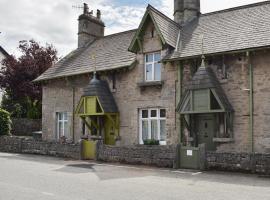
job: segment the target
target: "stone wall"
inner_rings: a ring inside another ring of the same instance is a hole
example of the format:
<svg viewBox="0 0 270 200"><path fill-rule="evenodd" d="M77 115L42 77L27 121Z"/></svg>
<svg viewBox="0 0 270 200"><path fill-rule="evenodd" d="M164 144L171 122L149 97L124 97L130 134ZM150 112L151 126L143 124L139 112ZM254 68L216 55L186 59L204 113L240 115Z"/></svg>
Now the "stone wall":
<svg viewBox="0 0 270 200"><path fill-rule="evenodd" d="M132 164L136 164L151 165L161 167L167 167L172 168L174 165L176 161L175 162L176 154L176 146L173 145L169 146L159 146L161 145L153 146L140 145L124 146L119 147L115 146L110 146L99 144L97 150L97 160L101 161L110 162L118 162Z"/></svg>
<svg viewBox="0 0 270 200"><path fill-rule="evenodd" d="M139 109L161 108L166 109L166 122L167 144L177 144L179 140L179 136L176 123L176 115L175 111L176 105L176 88L175 83L177 80L177 71L176 66L168 63L162 65L161 73L161 78L163 82L163 86L154 86L140 87L139 84L144 81L144 53L160 51L163 58L167 53L167 49L162 50L162 46L159 38L156 32L154 32L154 37L149 37L154 25L149 23L145 33L143 50L137 54L137 63L133 68L124 70L118 70L116 73L116 79L115 88L111 89L120 113L120 138L119 145L124 146L131 145L135 145L139 143ZM48 81L49 82L43 83L42 116L42 123L43 139L49 141L56 139L56 112L67 112L69 116L69 121L70 139L76 142L79 140L82 134L82 122L78 116L74 116L73 114L82 94L83 89L89 82L89 74ZM100 78L108 81L109 85L112 86L111 72L97 72Z"/></svg>
<svg viewBox="0 0 270 200"><path fill-rule="evenodd" d="M206 155L206 163L207 169L213 169L229 171L249 172L262 174L266 174L270 175L270 154L248 153L223 153L211 152L207 152Z"/></svg>
<svg viewBox="0 0 270 200"><path fill-rule="evenodd" d="M222 56L208 57L206 59L208 67L212 68L220 82L220 83L234 110L233 133L233 142L223 143L217 143L217 152L250 152L251 142L249 135L249 77L249 61L245 54L231 54ZM269 90L270 80L269 76L270 70L269 64L270 62L270 50L266 51L258 51L251 53L251 62L254 69L254 148L255 152L264 153L270 153L270 122L269 124L270 116L270 88ZM185 61L183 71L183 85L186 86L191 78L196 69L200 64L200 59L198 59L196 63L194 60ZM227 77L225 78L222 73L223 61L226 67L226 73Z"/></svg>
<svg viewBox="0 0 270 200"><path fill-rule="evenodd" d="M76 159L80 159L80 148L81 148L79 144L61 144L53 142L36 141L31 138L13 137L6 136L2 136L1 138L0 136L0 152L19 153L39 154L42 155L56 156L70 158Z"/></svg>
<svg viewBox="0 0 270 200"><path fill-rule="evenodd" d="M42 127L41 119L36 119L18 118L12 118L12 127L11 125L12 130L11 131L12 135L21 136L32 136L32 133L35 131L41 131Z"/></svg>

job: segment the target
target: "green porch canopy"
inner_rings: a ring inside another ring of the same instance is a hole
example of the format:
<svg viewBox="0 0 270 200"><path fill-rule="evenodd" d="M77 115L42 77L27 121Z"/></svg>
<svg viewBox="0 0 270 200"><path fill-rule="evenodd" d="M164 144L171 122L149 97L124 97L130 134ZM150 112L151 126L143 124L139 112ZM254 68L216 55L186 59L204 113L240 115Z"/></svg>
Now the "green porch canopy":
<svg viewBox="0 0 270 200"><path fill-rule="evenodd" d="M84 88L83 94L77 106L75 113L78 116L82 119L85 125L86 125L92 136L98 136L104 138L106 144L114 144L116 139L119 135L119 111L113 96L108 85L107 81L97 79L95 73L94 76L86 88Z"/></svg>
<svg viewBox="0 0 270 200"><path fill-rule="evenodd" d="M177 107L177 111L181 114L195 114L204 113L227 112L233 112L233 109L222 88L219 82L211 68L202 65L195 74L192 79L187 86L183 97L179 103Z"/></svg>
<svg viewBox="0 0 270 200"><path fill-rule="evenodd" d="M117 113L119 112L113 96L106 81L101 80L97 79L95 74L93 78L90 82L86 88L84 88L84 91L80 101L76 110L76 114L80 116L101 115L107 113Z"/></svg>

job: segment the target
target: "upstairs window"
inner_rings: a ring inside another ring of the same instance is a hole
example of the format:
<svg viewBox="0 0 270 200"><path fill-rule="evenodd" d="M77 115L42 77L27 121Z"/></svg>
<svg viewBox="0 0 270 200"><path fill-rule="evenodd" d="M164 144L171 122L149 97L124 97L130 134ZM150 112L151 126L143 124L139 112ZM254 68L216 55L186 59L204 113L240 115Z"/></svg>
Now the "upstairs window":
<svg viewBox="0 0 270 200"><path fill-rule="evenodd" d="M157 53L150 53L145 55L145 81L161 81L161 62L160 64L161 58L161 53L159 52L155 52Z"/></svg>

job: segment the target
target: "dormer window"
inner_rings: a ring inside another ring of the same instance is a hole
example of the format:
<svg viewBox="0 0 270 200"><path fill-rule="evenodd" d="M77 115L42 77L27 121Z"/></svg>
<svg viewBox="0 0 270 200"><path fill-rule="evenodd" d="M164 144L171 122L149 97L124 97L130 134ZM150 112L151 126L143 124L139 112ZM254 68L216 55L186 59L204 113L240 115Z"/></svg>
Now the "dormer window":
<svg viewBox="0 0 270 200"><path fill-rule="evenodd" d="M154 52L156 53L151 53L145 54L145 81L149 82L150 81L161 81L161 62L160 64L161 58L161 53L159 52Z"/></svg>

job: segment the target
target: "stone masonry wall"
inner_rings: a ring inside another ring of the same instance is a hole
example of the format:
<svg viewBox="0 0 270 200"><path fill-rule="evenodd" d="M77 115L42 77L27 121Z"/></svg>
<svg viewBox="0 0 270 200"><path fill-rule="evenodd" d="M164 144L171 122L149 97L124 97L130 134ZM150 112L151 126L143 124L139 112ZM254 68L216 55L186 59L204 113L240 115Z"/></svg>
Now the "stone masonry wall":
<svg viewBox="0 0 270 200"><path fill-rule="evenodd" d="M211 67L216 74L220 82L223 89L234 109L233 136L234 141L229 143L219 143L217 149L218 152L250 152L249 125L249 63L245 54L236 54L234 55L224 55L224 62L226 66L227 73L227 77L225 80L221 74L223 64L222 60L223 60L222 56L211 57L206 59L208 62L208 66ZM254 142L255 152L264 153L270 153L270 98L270 77L269 79L270 69L269 65L270 61L270 51L259 51L251 53L251 62L254 69ZM183 80L185 86L192 77L192 62L190 61L185 63L183 73L184 75Z"/></svg>
<svg viewBox="0 0 270 200"><path fill-rule="evenodd" d="M32 136L32 133L35 131L41 131L42 127L42 124L41 119L36 119L18 118L12 118L12 124L11 128L12 128L11 132L13 135L20 136Z"/></svg>
<svg viewBox="0 0 270 200"><path fill-rule="evenodd" d="M207 169L213 169L231 171L249 172L262 174L266 174L270 175L270 154L248 153L222 153L212 152L208 152L206 153L207 165Z"/></svg>
<svg viewBox="0 0 270 200"><path fill-rule="evenodd" d="M32 139L30 139L19 137L15 137L3 136L1 137L0 138L0 152L19 153L38 154L43 155L56 156L70 158L76 159L80 159L80 145L78 144L61 144L53 142L36 141Z"/></svg>
<svg viewBox="0 0 270 200"><path fill-rule="evenodd" d="M154 165L160 167L167 167L171 168L174 166L176 154L176 146L172 145L164 146L147 146L143 145L121 146L121 147L102 145L102 144L98 146L97 151L97 160L101 161L110 162L118 162L132 164Z"/></svg>
<svg viewBox="0 0 270 200"><path fill-rule="evenodd" d="M155 86L141 87L137 84L144 81L144 53L161 51L162 57L165 55L167 50L162 50L162 48L160 40L155 32L154 37L149 37L154 25L150 23L146 31L144 40L143 51L137 54L137 63L133 68L126 71L120 70L116 72L116 80L115 89L112 90L115 100L120 112L120 135L121 139L118 144L118 145L122 146L139 144L139 109L160 108L166 108L166 122L167 144L178 144L179 138L176 123L175 110L176 106L175 87L175 83L177 79L177 70L175 66L169 63L162 65L161 73L162 73L161 77L164 82L162 86ZM52 80L43 84L43 103L42 108L43 112L42 121L43 125L42 129L43 133L43 139L49 141L56 139L56 112L69 112L69 122L70 138L77 142L80 138L82 134L82 123L78 116L73 116L73 114L82 94L83 88L86 87L89 82L89 75L81 75L64 79ZM109 85L112 85L112 81L110 72L104 73L98 72L99 77L108 81Z"/></svg>

